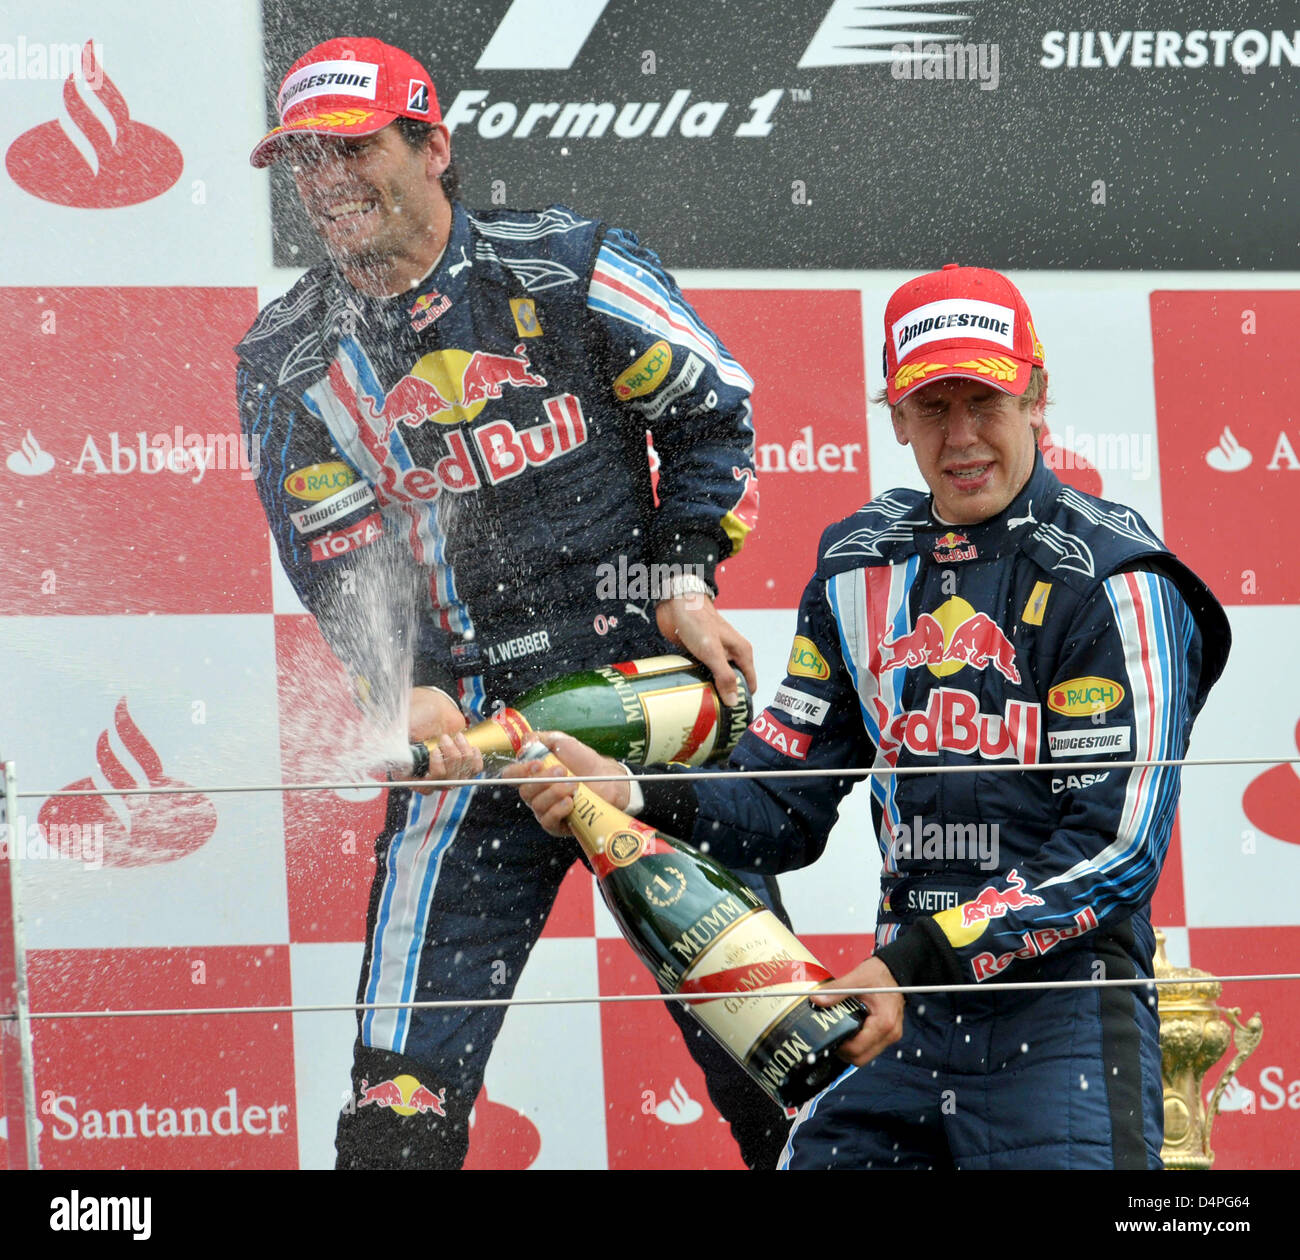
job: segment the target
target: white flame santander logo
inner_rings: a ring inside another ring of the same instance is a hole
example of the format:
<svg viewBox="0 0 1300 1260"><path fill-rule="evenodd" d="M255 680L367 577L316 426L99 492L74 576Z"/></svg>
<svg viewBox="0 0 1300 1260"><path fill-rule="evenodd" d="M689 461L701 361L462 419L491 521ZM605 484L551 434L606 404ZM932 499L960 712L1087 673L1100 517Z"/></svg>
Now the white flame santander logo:
<svg viewBox="0 0 1300 1260"><path fill-rule="evenodd" d="M61 89L65 114L21 134L8 149L5 161L9 175L28 192L47 201L78 208L108 208L136 204L156 197L177 183L184 163L179 149L164 133L132 119L125 97L99 65L92 41L82 47L82 75L69 75Z"/></svg>
<svg viewBox="0 0 1300 1260"><path fill-rule="evenodd" d="M655 1114L663 1123L676 1126L694 1124L703 1114L703 1106L690 1096L682 1082L677 1077L667 1099L660 1101L655 1108Z"/></svg>
<svg viewBox="0 0 1300 1260"><path fill-rule="evenodd" d="M29 429L18 450L11 453L6 460L7 467L13 472L25 476L37 476L50 472L56 463L54 457L40 447L35 437Z"/></svg>
<svg viewBox="0 0 1300 1260"><path fill-rule="evenodd" d="M135 866L161 863L183 858L203 845L215 832L218 814L209 798L197 792L170 795L94 795L50 798L37 815L46 835L58 836L68 828L103 827L103 861L105 866ZM102 731L96 745L97 771L66 786L67 791L188 786L166 775L158 753L129 714L125 697L115 707L112 731Z"/></svg>

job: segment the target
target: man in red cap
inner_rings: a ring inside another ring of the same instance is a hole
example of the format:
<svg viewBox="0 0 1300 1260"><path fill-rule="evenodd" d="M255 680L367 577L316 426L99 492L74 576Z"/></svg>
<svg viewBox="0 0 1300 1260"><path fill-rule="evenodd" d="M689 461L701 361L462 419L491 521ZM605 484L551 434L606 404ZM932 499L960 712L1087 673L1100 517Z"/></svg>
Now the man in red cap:
<svg viewBox="0 0 1300 1260"><path fill-rule="evenodd" d="M892 489L823 533L816 572L805 590L785 684L733 753L732 767L749 771L825 769L826 777L592 783L615 804L702 846L726 865L771 873L809 864L821 853L843 797L859 780L842 772L867 767L882 874L874 954L832 986L863 990L871 1016L839 1052L852 1067L799 1113L782 1164L791 1167L976 1168L1159 1167L1163 1118L1159 1026L1153 987L1094 984L1151 977L1154 942L1149 913L1178 802L1179 768L1137 764L1184 757L1193 721L1225 663L1230 637L1225 615L1204 584L1172 555L1133 510L1064 488L1037 451L1047 386L1042 347L1023 296L1005 275L953 264L901 286L885 309L884 392L898 441L910 446L930 493ZM561 835L571 804L569 785L524 784L520 790L548 831ZM549 740L575 774L608 774L613 766L574 739ZM1056 990L999 990L1011 981L1065 982ZM896 987L937 986L944 991L908 994L906 1004ZM1016 769L1058 762L1049 772Z"/></svg>
<svg viewBox="0 0 1300 1260"><path fill-rule="evenodd" d="M749 377L691 308L659 261L634 235L566 209L467 211L457 198L450 144L429 74L411 55L373 39L341 38L317 46L291 66L277 96L281 122L253 150L254 166L289 161L306 212L330 256L263 311L238 348L243 429L262 451L257 486L286 572L381 725L397 743L409 710L409 738L439 741L427 778L467 778L483 766L459 732L534 685L570 672L685 649L713 670L725 703L738 702L737 666L754 685L751 645L713 608L715 567L741 548L756 506ZM578 850L545 837L513 791L461 788L427 796L392 790L377 853L359 998L364 1003L353 1067L355 1099L340 1118L337 1143L340 1167L459 1167L467 1151L469 1119L503 1009L409 1010L409 1002L509 997ZM771 1165L784 1142L785 1117L677 1007L672 1008L748 1163ZM653 575L610 601L608 572ZM657 505L647 455L647 430L660 459ZM755 887L780 910L774 881L755 876Z"/></svg>

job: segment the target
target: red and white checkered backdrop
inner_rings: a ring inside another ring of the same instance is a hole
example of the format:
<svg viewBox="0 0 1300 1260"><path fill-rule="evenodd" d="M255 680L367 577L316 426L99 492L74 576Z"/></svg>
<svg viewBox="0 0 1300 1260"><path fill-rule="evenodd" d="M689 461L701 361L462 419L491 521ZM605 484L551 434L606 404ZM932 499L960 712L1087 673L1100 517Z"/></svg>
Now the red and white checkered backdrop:
<svg viewBox="0 0 1300 1260"><path fill-rule="evenodd" d="M31 858L20 865L34 1011L348 1003L353 997L383 792L215 793L213 787L318 778L306 733L329 745L350 723L340 673L280 571L248 473L232 456L198 468L164 452L197 437L228 443L237 432L231 348L258 310L296 278L270 267L266 177L246 167L247 146L262 131L262 53L255 5L244 0L207 25L162 0L104 10L84 0L49 6L26 38L52 45L96 41L150 161L100 172L121 204L69 207L48 197L60 174L11 164L0 176L0 481L7 520L0 585L0 757L16 761L24 822L101 825L104 864ZM1136 507L1218 592L1233 620L1235 654L1196 729L1192 757L1296 753L1300 690L1289 662L1299 638L1300 568L1285 519L1300 482L1300 424L1294 416L1300 288L1294 275L1176 274L1016 274L1032 306L1051 375L1050 427L1065 479ZM355 1026L350 1012L37 1021L34 1040L42 1164L51 1168L328 1167ZM762 501L759 529L723 577L723 606L756 645L761 703L781 680L798 598L822 527L893 484L920 484L910 457L866 397L878 387L882 310L901 273L714 272L679 276L695 306L754 377ZM672 1023L657 1005L516 1007L507 1016L475 1115L469 1163L478 1167L739 1167L737 1154ZM1295 970L1300 951L1300 779L1289 765L1187 770L1176 839L1155 902L1171 960L1221 973ZM1213 1133L1220 1168L1294 1166L1300 1093L1300 995L1294 985L1228 985L1223 1002L1264 1014L1264 1043L1244 1067ZM870 949L879 862L863 791L851 800L820 863L782 880L797 931L833 970L854 963ZM581 868L571 873L517 991L523 997L651 992ZM0 148L59 116L63 80L48 74L6 83ZM9 1022L0 1037L0 1168L21 1155L17 1043ZM194 786L182 797L49 799L48 791L136 784ZM0 947L0 1010L12 1010L12 959ZM7 877L0 865L0 938L9 936Z"/></svg>

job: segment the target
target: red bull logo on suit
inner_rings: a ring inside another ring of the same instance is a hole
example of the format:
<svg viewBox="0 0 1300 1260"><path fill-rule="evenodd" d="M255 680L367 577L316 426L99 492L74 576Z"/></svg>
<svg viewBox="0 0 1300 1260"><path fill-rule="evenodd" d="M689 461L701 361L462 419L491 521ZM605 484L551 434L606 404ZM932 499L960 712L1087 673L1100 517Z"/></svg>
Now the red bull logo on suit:
<svg viewBox="0 0 1300 1260"><path fill-rule="evenodd" d="M980 711L978 698L969 692L950 688L936 688L930 693L925 710L906 711L892 716L879 696L873 698L880 731L879 749L882 755L892 760L902 746L921 756L935 756L941 751L953 751L992 760L1011 758L1023 764L1036 764L1041 728L1041 706L1017 700L1006 700L1002 717Z"/></svg>
<svg viewBox="0 0 1300 1260"><path fill-rule="evenodd" d="M1044 904L1043 899L1025 892L1025 882L1015 868L1007 873L1007 888L999 891L991 885L985 888L972 900L962 905L962 923L966 928L976 923L1003 916L1009 911Z"/></svg>
<svg viewBox="0 0 1300 1260"><path fill-rule="evenodd" d="M467 493L514 478L532 467L539 467L586 443L589 432L579 399L570 393L542 399L543 421L522 430L503 417L467 430L449 427L443 437L447 453L424 466L400 467L388 447L398 424L414 429L428 422L455 427L475 420L489 401L501 398L506 387L546 387L546 378L532 371L521 342L514 356L455 350L437 351L425 356L381 399L356 393L337 358L328 371L329 393L351 411L364 445L379 468L371 474L379 504L433 500L444 491Z"/></svg>
<svg viewBox="0 0 1300 1260"><path fill-rule="evenodd" d="M524 344L516 345L514 355L499 355L481 351L441 350L423 356L386 396L382 413L390 423L417 427L430 420L440 424L456 424L473 420L489 400L499 399L506 387L546 387L546 378L532 371Z"/></svg>
<svg viewBox="0 0 1300 1260"><path fill-rule="evenodd" d="M880 643L880 670L927 667L936 677L945 677L967 667L982 671L990 665L1009 681L1018 684L1021 680L1012 642L987 614L977 611L965 600L954 596L933 612L922 612L911 631Z"/></svg>
<svg viewBox="0 0 1300 1260"><path fill-rule="evenodd" d="M431 1111L440 1116L445 1116L445 1087L435 1094L409 1074L403 1074L370 1087L367 1080L362 1081L356 1105L360 1107L372 1105L390 1108L397 1114L407 1116Z"/></svg>

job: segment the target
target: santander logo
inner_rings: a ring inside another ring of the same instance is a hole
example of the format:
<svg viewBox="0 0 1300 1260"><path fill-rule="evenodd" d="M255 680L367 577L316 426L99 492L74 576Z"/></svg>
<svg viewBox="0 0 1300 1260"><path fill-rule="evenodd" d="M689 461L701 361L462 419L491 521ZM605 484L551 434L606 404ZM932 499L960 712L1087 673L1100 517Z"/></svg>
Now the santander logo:
<svg viewBox="0 0 1300 1260"><path fill-rule="evenodd" d="M50 798L38 813L38 822L49 836L66 834L69 829L102 828L104 866L142 866L172 861L189 855L208 841L216 830L217 813L209 798L196 792L157 796L98 795ZM146 787L184 787L189 786L166 775L158 753L130 716L125 697L115 707L112 731L102 731L96 745L97 769L90 775L67 785L65 791L84 791Z"/></svg>
<svg viewBox="0 0 1300 1260"><path fill-rule="evenodd" d="M1292 844L1300 844L1300 778L1297 774L1297 767L1290 764L1279 764L1259 774L1247 787L1242 800L1243 811L1250 822L1268 835ZM1298 752L1300 750L1300 722L1294 732Z"/></svg>
<svg viewBox="0 0 1300 1260"><path fill-rule="evenodd" d="M691 1097L682 1082L677 1077L668 1097L657 1104L654 1113L659 1120L668 1125L677 1126L689 1125L699 1120L703 1114L703 1107L698 1101Z"/></svg>
<svg viewBox="0 0 1300 1260"><path fill-rule="evenodd" d="M11 453L6 460L6 465L12 472L25 476L36 476L45 474L52 470L55 464L55 458L40 446L32 432L28 429L19 449Z"/></svg>
<svg viewBox="0 0 1300 1260"><path fill-rule="evenodd" d="M9 174L27 193L57 204L80 208L106 208L126 206L150 200L175 185L184 162L179 148L163 132L131 119L124 95L100 68L92 41L82 46L82 75L69 75L62 87L63 113L21 135L11 145L4 160Z"/></svg>
<svg viewBox="0 0 1300 1260"><path fill-rule="evenodd" d="M471 1113L469 1133L470 1141L464 1170L525 1170L535 1162L541 1151L541 1135L531 1119L515 1109L489 1099L485 1087L480 1092Z"/></svg>

